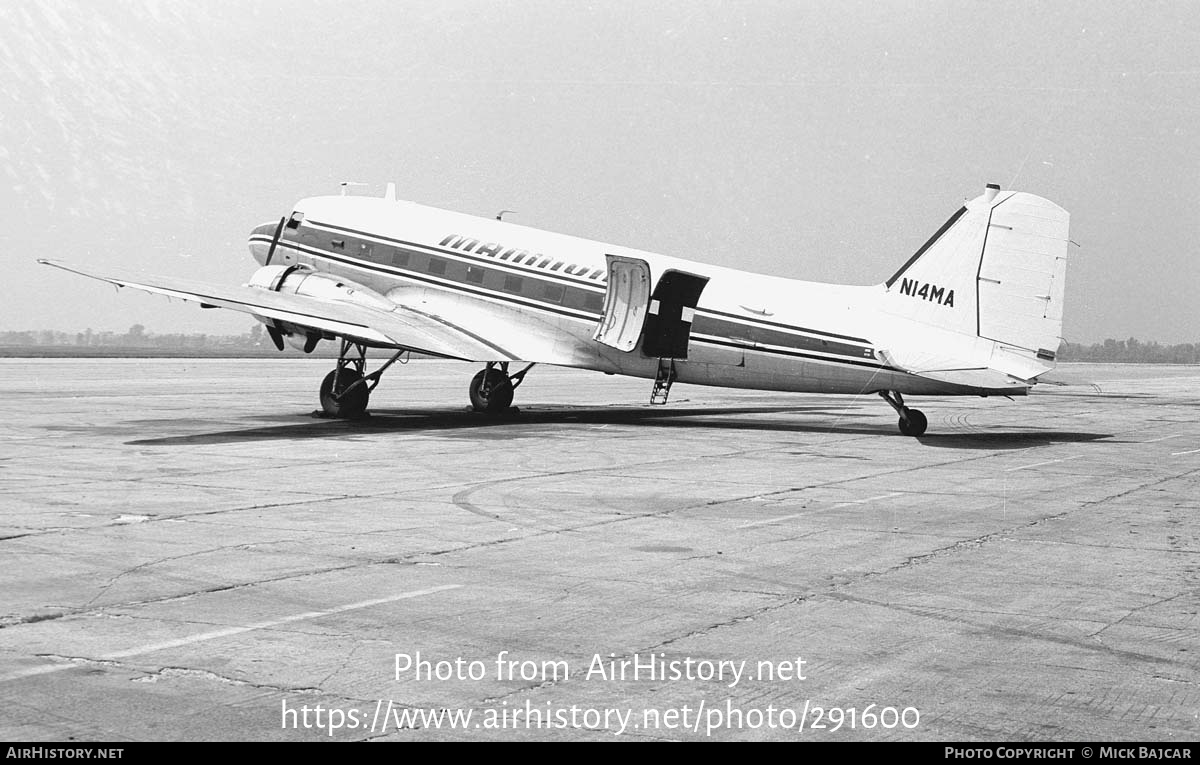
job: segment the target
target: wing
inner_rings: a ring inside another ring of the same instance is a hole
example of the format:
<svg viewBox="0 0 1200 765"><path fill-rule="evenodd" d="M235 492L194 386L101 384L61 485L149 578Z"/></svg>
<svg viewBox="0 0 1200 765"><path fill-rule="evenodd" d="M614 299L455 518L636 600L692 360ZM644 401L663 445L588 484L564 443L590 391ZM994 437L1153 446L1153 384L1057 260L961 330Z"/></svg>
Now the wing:
<svg viewBox="0 0 1200 765"><path fill-rule="evenodd" d="M127 287L198 303L203 307L219 307L308 327L362 342L405 349L442 357L472 361L509 361L521 358L505 348L502 342L495 342L443 316L408 306L396 305L390 311L361 304L265 290L256 287L219 285L181 278L120 273L100 274L54 261L40 260L38 262L121 287Z"/></svg>

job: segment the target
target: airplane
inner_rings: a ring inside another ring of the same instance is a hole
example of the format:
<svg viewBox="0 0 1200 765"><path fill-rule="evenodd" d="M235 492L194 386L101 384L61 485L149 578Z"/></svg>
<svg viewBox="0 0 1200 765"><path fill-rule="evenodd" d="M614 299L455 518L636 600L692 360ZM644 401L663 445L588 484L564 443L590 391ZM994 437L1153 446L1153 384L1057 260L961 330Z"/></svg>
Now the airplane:
<svg viewBox="0 0 1200 765"><path fill-rule="evenodd" d="M398 200L392 183L382 197L348 194L344 183L340 194L301 199L287 216L252 229L248 246L259 267L242 286L208 284L181 278L93 271L55 261L38 261L102 281L253 315L282 352L286 343L310 353L322 339L340 342L337 364L319 386L323 414L341 418L362 417L384 370L411 354L484 363L467 389L473 410L493 414L510 411L515 391L536 363L653 379L650 404L665 404L674 382L773 391L879 395L896 411L901 434L917 437L927 432L927 416L905 403L905 396L1024 396L1054 364L1061 337L1069 214L1045 198L988 184L983 194L968 201L885 282L869 286L825 284L765 275L543 231L495 218L483 218ZM391 353L380 368L367 372L367 350Z"/></svg>

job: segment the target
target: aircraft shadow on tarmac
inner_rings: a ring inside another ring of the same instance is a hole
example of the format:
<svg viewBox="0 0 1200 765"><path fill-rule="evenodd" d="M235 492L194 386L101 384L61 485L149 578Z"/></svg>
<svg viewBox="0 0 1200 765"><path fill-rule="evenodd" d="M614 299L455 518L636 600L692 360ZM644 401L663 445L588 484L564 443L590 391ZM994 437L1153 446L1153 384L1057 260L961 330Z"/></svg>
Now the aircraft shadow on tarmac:
<svg viewBox="0 0 1200 765"><path fill-rule="evenodd" d="M841 408L812 406L756 407L632 408L628 407L525 409L502 415L486 415L470 411L441 409L373 410L369 416L355 420L328 419L310 414L298 423L295 415L271 416L273 423L287 418L287 422L265 426L139 439L125 442L130 445L185 445L231 443L264 440L335 439L383 433L443 433L449 437L464 437L487 440L554 437L573 427L592 425L621 425L727 431L763 431L781 433L845 434L905 437L896 430L894 418L880 414L878 426L867 427L847 421L848 416L860 420L866 415ZM1056 443L1092 441L1109 438L1112 434L1049 430L962 430L962 425L952 425L949 432L930 432L918 439L922 445L963 449L1020 449ZM153 420L127 424L162 427L171 421ZM771 419L754 415L779 415Z"/></svg>

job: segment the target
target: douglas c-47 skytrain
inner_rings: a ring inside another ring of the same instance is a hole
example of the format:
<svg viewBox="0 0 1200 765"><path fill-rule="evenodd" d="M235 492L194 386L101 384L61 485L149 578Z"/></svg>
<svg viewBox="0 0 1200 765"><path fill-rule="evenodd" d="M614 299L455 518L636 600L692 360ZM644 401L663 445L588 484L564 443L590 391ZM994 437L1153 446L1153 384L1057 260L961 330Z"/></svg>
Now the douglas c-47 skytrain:
<svg viewBox="0 0 1200 765"><path fill-rule="evenodd" d="M1024 395L1054 364L1061 333L1069 215L1044 198L991 186L956 212L892 277L874 286L829 285L758 274L616 246L396 200L392 183L384 197L324 196L301 200L289 215L253 230L248 244L260 267L243 286L212 285L173 277L103 274L52 261L41 262L108 282L254 315L282 351L285 341L309 353L322 338L340 342L339 360L320 386L320 402L328 416L360 417L384 370L409 352L486 364L470 382L469 396L475 410L492 413L508 411L516 388L537 362L652 379L651 403L665 403L673 382L781 391L852 394L877 393L898 412L900 432L917 437L926 431L926 416L905 404L904 395ZM380 349L391 356L376 371L367 372L367 349Z"/></svg>

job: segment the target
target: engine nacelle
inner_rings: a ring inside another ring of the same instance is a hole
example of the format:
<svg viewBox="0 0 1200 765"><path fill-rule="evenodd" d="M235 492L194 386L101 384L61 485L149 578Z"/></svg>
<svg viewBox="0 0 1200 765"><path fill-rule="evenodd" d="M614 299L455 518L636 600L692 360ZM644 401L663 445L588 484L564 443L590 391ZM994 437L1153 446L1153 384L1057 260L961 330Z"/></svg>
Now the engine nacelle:
<svg viewBox="0 0 1200 765"><path fill-rule="evenodd" d="M323 300L358 304L384 311L393 311L397 305L366 286L303 266L270 265L260 268L251 277L246 286L273 292L296 294ZM334 339L333 335L316 329L255 315L265 326L272 341L279 350L283 350L285 342L293 347L310 354L321 339Z"/></svg>
<svg viewBox="0 0 1200 765"><path fill-rule="evenodd" d="M270 265L259 268L246 285L274 292L297 294L324 300L353 303L384 311L393 311L396 306L381 294L356 282L326 273L315 271L303 266Z"/></svg>

